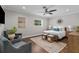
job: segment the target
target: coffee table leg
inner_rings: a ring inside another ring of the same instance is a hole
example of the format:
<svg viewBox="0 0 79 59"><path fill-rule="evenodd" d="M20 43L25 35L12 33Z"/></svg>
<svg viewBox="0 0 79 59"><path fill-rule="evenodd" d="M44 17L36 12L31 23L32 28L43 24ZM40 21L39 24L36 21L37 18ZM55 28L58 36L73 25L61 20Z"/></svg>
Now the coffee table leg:
<svg viewBox="0 0 79 59"><path fill-rule="evenodd" d="M47 35L43 35L42 38L42 39L47 40Z"/></svg>

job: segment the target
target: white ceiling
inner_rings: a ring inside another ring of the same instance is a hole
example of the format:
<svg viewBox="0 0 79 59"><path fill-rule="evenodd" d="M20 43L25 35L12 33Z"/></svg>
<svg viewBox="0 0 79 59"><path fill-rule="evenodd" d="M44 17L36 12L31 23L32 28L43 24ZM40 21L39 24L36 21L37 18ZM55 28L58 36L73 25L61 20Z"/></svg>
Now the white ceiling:
<svg viewBox="0 0 79 59"><path fill-rule="evenodd" d="M7 10L16 11L17 12L29 14L36 15L47 18L50 18L56 16L69 15L67 14L78 13L79 11L79 5L2 5L3 9L6 11ZM58 10L54 12L53 13L52 15L47 14L45 15L42 15L44 14L40 12L44 12L43 6L45 6L49 8L49 10L56 9ZM25 7L24 9L22 8Z"/></svg>

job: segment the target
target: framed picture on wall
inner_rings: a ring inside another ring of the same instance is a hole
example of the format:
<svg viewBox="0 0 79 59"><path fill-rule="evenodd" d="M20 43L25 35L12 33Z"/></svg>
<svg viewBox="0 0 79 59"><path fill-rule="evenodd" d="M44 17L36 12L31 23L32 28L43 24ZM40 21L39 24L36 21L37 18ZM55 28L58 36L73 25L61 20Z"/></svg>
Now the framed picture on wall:
<svg viewBox="0 0 79 59"><path fill-rule="evenodd" d="M34 20L34 25L37 26L42 26L43 25L43 21L41 20Z"/></svg>
<svg viewBox="0 0 79 59"><path fill-rule="evenodd" d="M18 28L25 28L25 17L18 17Z"/></svg>
<svg viewBox="0 0 79 59"><path fill-rule="evenodd" d="M64 21L60 19L56 22L58 22L58 24L60 24Z"/></svg>

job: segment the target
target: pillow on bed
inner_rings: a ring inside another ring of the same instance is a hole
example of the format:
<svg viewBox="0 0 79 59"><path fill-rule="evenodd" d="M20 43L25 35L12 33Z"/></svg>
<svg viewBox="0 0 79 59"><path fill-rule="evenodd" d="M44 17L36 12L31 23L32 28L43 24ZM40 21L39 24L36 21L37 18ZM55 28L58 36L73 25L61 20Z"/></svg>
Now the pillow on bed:
<svg viewBox="0 0 79 59"><path fill-rule="evenodd" d="M64 27L60 26L54 26L53 25L52 30L57 31L64 31Z"/></svg>
<svg viewBox="0 0 79 59"><path fill-rule="evenodd" d="M53 25L52 30L57 31L61 30L56 26L54 26Z"/></svg>
<svg viewBox="0 0 79 59"><path fill-rule="evenodd" d="M60 29L58 28L53 28L54 31L60 31Z"/></svg>
<svg viewBox="0 0 79 59"><path fill-rule="evenodd" d="M61 26L59 27L60 31L65 31L65 28Z"/></svg>

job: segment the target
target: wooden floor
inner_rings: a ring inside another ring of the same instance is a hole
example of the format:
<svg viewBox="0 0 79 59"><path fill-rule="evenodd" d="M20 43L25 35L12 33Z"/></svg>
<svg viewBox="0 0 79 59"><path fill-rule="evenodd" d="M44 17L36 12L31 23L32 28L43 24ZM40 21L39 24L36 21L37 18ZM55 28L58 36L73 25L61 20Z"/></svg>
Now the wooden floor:
<svg viewBox="0 0 79 59"><path fill-rule="evenodd" d="M45 50L34 43L32 43L32 53L47 53L47 51L45 51Z"/></svg>

